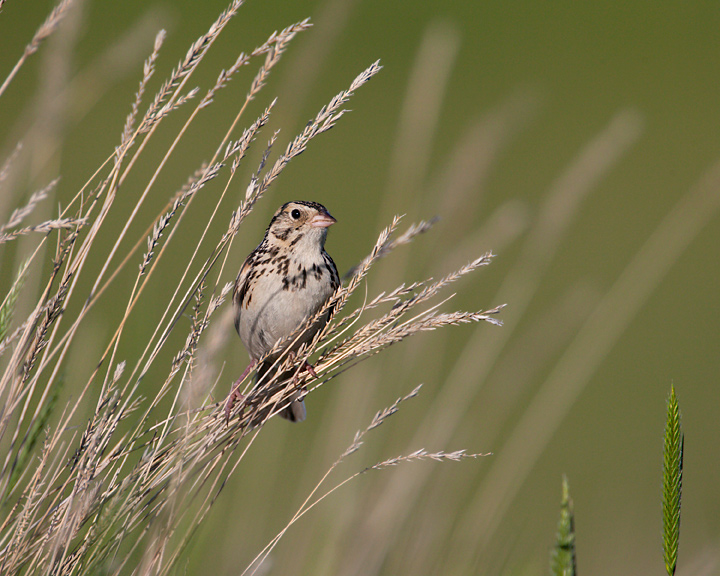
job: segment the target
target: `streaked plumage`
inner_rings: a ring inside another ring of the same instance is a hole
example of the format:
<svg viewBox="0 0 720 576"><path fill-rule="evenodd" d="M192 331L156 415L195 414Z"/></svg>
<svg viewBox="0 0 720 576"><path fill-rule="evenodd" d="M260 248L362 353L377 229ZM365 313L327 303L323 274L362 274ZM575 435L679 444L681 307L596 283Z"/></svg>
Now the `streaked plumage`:
<svg viewBox="0 0 720 576"><path fill-rule="evenodd" d="M236 279L233 296L235 311L235 326L254 364L280 340L289 336L308 318L317 312L340 284L335 264L324 248L328 227L336 221L322 204L304 201L293 201L285 204L276 211L262 241L246 259ZM302 421L305 417L304 403L296 400L280 414L293 421ZM308 329L293 347L293 351L310 339L328 321L326 315ZM277 357L273 356L263 362L257 369L258 379L262 378ZM228 415L236 394L232 392L225 410Z"/></svg>

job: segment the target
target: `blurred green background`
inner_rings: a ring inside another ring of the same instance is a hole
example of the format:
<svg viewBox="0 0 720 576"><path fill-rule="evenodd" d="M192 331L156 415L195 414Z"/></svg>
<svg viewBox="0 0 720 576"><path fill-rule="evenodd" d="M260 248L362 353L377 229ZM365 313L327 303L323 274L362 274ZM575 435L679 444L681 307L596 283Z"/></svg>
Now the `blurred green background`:
<svg viewBox="0 0 720 576"><path fill-rule="evenodd" d="M338 220L326 245L342 271L358 263L396 212L411 220L441 217L433 230L391 256L369 277L369 294L428 276L439 277L489 249L499 254L492 265L461 281L447 309L483 309L507 302L504 327L464 326L416 336L331 381L308 399L308 421L298 426L274 418L260 435L192 544L180 574L236 574L284 526L313 486L375 412L424 381L423 393L374 433L337 474L337 481L374 462L421 448L490 452L494 455L458 464L418 463L364 475L334 494L290 530L271 557L270 574L545 574L559 511L561 474L567 474L576 509L578 564L582 574L662 574L660 488L665 401L674 382L686 432L684 493L678 574L720 574L720 399L718 217L720 142L720 6L713 2L678 3L390 2L350 0L291 2L250 0L216 43L191 83L207 89L240 52L261 44L272 31L309 16L315 26L297 38L244 119L247 126L276 95L279 99L269 129L262 133L213 234L220 235L272 130L281 128L281 147L368 64L379 58L385 69L351 99L351 112L292 163L246 222L230 254L227 282L259 239L271 213L283 202L296 198L320 201ZM2 215L57 175L62 177L56 199L43 207L46 218L70 198L116 146L156 30L169 30L152 90L227 4L221 1L86 2L79 13L31 59L0 101L2 159L24 137L24 171L0 200ZM211 156L242 101L257 65L251 65L205 110L159 178L144 217L132 229L133 242L192 171ZM129 358L143 349L142 335L157 319L175 259L194 246L221 187L219 183L199 196L162 274L151 283L119 355ZM67 368L69 384L88 375L111 335L132 285L119 278L89 319ZM52 4L8 0L0 16L0 77L5 78ZM125 184L104 242L112 240L181 121L170 117L133 177ZM218 360L226 363L217 393L220 398L248 358L234 334ZM4 252L1 258L3 290L14 269L15 252ZM144 383L152 394L152 372Z"/></svg>

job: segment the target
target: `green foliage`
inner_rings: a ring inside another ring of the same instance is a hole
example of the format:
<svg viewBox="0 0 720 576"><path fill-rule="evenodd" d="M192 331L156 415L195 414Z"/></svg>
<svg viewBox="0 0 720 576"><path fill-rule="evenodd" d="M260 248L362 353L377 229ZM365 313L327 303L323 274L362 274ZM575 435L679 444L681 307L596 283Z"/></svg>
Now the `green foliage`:
<svg viewBox="0 0 720 576"><path fill-rule="evenodd" d="M676 569L680 522L684 435L682 431L679 407L675 393L674 387L672 385L667 407L667 419L665 431L664 448L663 493L663 550L666 569L669 576L673 576Z"/></svg>
<svg viewBox="0 0 720 576"><path fill-rule="evenodd" d="M561 513L556 536L556 542L551 555L551 574L554 576L574 576L576 572L575 536L573 503L570 497L567 477L563 474L562 485Z"/></svg>

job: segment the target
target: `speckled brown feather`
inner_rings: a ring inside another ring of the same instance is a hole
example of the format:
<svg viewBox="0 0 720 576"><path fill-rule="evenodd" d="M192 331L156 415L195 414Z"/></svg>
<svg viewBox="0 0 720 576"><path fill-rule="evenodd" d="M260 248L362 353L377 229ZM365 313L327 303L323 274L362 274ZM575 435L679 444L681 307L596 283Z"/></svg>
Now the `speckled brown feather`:
<svg viewBox="0 0 720 576"><path fill-rule="evenodd" d="M263 356L279 341L293 333L305 320L315 314L340 284L336 266L324 247L328 227L336 221L322 205L314 202L294 201L282 205L273 216L262 241L245 260L236 279L233 295L235 307L235 326L253 362ZM304 419L304 406L295 400L281 415L295 421ZM293 350L309 340L327 321L327 314L305 332L293 346ZM258 379L263 377L276 358L271 358L257 368Z"/></svg>

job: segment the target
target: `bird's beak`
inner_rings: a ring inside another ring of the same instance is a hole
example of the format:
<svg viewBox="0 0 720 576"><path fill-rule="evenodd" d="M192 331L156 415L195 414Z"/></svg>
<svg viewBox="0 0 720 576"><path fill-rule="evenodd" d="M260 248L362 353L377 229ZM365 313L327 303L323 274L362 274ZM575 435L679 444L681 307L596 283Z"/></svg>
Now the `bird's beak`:
<svg viewBox="0 0 720 576"><path fill-rule="evenodd" d="M318 214L311 219L310 223L311 227L326 228L337 222L336 219L329 214L328 212Z"/></svg>

